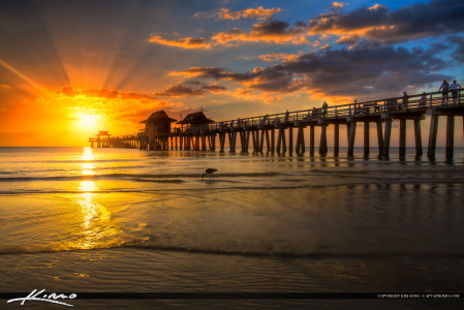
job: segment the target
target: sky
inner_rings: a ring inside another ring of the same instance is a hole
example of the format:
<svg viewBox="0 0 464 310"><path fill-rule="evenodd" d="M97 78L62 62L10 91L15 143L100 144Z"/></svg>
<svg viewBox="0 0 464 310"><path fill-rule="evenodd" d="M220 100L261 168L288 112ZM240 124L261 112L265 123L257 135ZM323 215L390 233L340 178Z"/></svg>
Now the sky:
<svg viewBox="0 0 464 310"><path fill-rule="evenodd" d="M371 1L359 0L338 2L305 0L268 0L264 1L226 0L156 0L0 0L0 146L88 146L88 138L105 129L114 135L136 134L144 125L139 123L153 112L164 109L174 120L201 109L210 118L219 121L320 107L325 100L331 105L401 96L404 90L413 95L425 91L437 91L443 79L464 84L464 2L459 0L407 1L379 0Z"/></svg>

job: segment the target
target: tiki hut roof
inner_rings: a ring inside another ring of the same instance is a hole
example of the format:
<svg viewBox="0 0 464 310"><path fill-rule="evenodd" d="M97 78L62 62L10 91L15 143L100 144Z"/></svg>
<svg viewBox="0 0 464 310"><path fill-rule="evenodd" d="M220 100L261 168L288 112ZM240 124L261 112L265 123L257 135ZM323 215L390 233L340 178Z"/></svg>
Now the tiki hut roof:
<svg viewBox="0 0 464 310"><path fill-rule="evenodd" d="M214 121L206 117L203 112L197 112L189 114L184 118L184 119L176 123L179 124L194 124L192 125L207 124L214 123Z"/></svg>
<svg viewBox="0 0 464 310"><path fill-rule="evenodd" d="M174 122L178 120L173 119L168 116L164 110L163 110L152 113L146 120L139 122L142 123L161 122Z"/></svg>

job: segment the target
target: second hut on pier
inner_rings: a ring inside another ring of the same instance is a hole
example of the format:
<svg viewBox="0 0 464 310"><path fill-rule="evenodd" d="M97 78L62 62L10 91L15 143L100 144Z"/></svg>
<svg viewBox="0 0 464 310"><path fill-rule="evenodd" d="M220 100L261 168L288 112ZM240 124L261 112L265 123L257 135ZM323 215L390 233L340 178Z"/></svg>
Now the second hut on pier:
<svg viewBox="0 0 464 310"><path fill-rule="evenodd" d="M196 128L206 126L209 124L214 123L214 121L210 119L208 119L202 111L199 112L191 113L187 115L184 119L176 123L183 125L187 125L187 128Z"/></svg>

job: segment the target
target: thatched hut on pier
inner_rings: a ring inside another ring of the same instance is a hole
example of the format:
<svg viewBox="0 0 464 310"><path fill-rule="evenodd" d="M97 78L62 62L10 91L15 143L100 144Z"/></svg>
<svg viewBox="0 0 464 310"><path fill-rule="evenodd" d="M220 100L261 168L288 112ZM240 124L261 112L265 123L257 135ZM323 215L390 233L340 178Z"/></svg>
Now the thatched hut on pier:
<svg viewBox="0 0 464 310"><path fill-rule="evenodd" d="M139 122L145 124L145 134L151 137L162 134L169 134L171 130L171 123L178 121L169 117L164 110L163 110L152 113L146 120Z"/></svg>
<svg viewBox="0 0 464 310"><path fill-rule="evenodd" d="M187 125L187 128L192 127L198 127L207 125L213 123L215 123L215 121L208 119L202 111L199 112L191 113L187 115L184 119L176 123L183 125Z"/></svg>

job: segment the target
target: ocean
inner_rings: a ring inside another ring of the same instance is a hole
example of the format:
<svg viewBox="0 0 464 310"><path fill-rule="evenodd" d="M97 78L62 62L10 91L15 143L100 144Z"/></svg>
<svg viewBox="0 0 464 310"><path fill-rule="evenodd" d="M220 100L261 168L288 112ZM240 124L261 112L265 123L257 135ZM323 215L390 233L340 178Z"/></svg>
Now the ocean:
<svg viewBox="0 0 464 310"><path fill-rule="evenodd" d="M34 290L76 295L59 300L80 309L426 309L462 309L464 293L464 148L457 148L453 161L445 160L444 149L438 149L436 159L432 161L425 156L417 158L409 148L407 158L399 159L393 147L390 160L379 160L374 149L369 159L364 157L362 148L356 149L354 158L315 155L236 154L205 151L144 151L133 149L95 149L85 148L0 148L0 295L1 309L58 309L67 307L43 301L7 302L27 295ZM384 294L412 294L397 298L362 298ZM207 167L218 169L212 176L201 177ZM459 299L441 297L439 293L460 295ZM156 298L157 294L174 294L170 297Z"/></svg>

